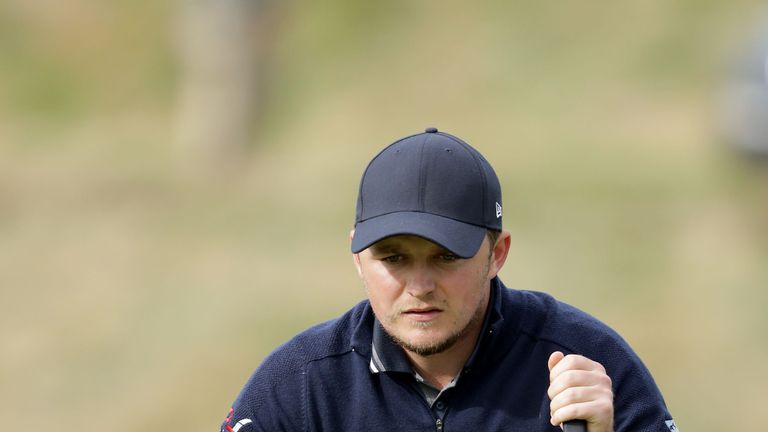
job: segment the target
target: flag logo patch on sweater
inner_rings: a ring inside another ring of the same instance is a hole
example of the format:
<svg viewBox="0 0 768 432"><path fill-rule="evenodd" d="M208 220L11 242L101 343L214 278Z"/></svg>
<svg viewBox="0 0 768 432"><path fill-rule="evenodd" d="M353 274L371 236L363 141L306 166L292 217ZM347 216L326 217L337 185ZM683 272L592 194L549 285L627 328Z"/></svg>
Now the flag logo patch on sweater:
<svg viewBox="0 0 768 432"><path fill-rule="evenodd" d="M666 423L666 425L669 429L672 432L679 432L679 430L675 424L674 420L668 420L664 422Z"/></svg>
<svg viewBox="0 0 768 432"><path fill-rule="evenodd" d="M226 421L221 430L221 432L237 432L244 426L248 424L252 423L252 420L247 418L242 419L235 424L234 427L230 425L234 412L233 408L231 408L227 417Z"/></svg>

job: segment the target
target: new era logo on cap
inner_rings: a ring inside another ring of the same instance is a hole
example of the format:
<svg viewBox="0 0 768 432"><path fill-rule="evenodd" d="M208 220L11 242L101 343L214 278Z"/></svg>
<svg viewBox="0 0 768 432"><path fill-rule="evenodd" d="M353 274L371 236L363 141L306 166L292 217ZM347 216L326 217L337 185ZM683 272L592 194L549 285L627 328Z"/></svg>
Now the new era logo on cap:
<svg viewBox="0 0 768 432"><path fill-rule="evenodd" d="M352 252L358 253L378 241L393 235L416 235L437 243L461 257L469 258L476 253L488 229L501 230L502 225L500 184L492 167L478 151L457 137L441 132L434 128L428 128L426 132L401 139L387 147L372 159L362 176L358 198Z"/></svg>

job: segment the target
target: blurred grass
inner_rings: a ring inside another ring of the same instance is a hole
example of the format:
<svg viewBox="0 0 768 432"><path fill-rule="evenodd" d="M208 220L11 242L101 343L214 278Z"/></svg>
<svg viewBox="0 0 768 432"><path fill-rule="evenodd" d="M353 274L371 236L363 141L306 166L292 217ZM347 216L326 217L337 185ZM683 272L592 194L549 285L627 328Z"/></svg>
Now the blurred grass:
<svg viewBox="0 0 768 432"><path fill-rule="evenodd" d="M347 252L357 183L365 164L376 151L398 137L432 125L466 138L492 161L504 184L506 225L513 233L513 250L502 276L509 286L548 291L598 316L619 330L646 360L682 430L759 430L767 421L760 360L768 353L766 306L768 302L768 175L720 149L711 109L723 68L759 6L758 2L662 1L606 4L602 2L492 2L472 8L458 2L393 2L371 5L348 1L283 3L278 9L267 111L257 129L258 141L241 171L217 178L191 179L180 171L172 142L174 71L171 3L137 2L38 1L0 5L0 415L0 425L44 422L61 430L214 430L249 373L270 350L303 328L336 315L363 298Z"/></svg>

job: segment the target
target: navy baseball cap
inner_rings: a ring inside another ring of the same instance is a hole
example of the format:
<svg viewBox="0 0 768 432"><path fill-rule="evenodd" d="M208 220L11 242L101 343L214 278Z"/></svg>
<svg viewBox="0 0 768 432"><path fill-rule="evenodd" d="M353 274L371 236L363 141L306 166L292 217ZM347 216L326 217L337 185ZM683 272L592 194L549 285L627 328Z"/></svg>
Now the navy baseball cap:
<svg viewBox="0 0 768 432"><path fill-rule="evenodd" d="M461 139L429 127L425 132L400 139L384 149L372 159L362 176L357 203L354 235L351 247L353 253L358 253L384 238L399 235L415 235L436 243L462 258L469 258L476 254L488 229L502 230L502 205L500 184L492 167L480 153Z"/></svg>

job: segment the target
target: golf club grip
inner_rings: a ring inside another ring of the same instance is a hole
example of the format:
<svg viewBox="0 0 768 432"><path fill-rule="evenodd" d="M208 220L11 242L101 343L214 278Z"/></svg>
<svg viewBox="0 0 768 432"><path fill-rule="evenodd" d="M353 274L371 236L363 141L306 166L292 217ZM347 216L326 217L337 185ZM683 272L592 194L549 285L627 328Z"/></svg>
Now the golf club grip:
<svg viewBox="0 0 768 432"><path fill-rule="evenodd" d="M571 420L567 421L563 424L563 432L587 432L586 421L582 420Z"/></svg>

